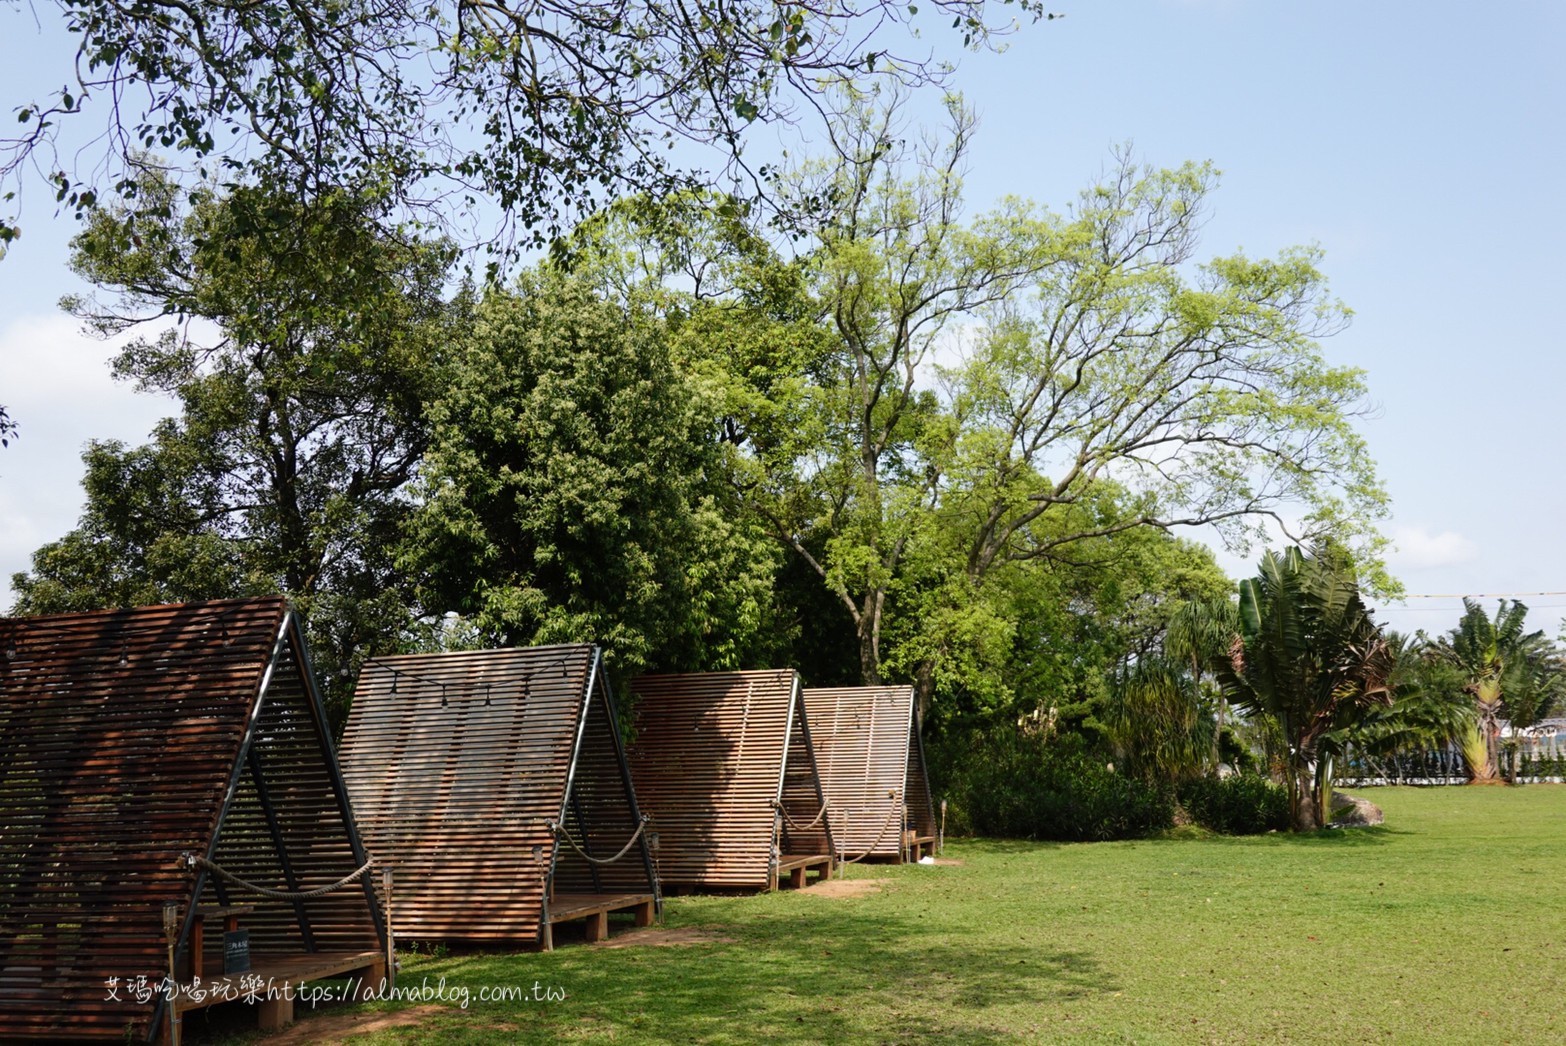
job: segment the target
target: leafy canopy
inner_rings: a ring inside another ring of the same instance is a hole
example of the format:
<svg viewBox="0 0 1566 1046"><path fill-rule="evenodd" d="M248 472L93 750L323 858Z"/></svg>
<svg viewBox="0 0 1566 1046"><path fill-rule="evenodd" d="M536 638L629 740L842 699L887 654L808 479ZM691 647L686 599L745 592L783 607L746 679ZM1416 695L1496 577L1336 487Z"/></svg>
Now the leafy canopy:
<svg viewBox="0 0 1566 1046"><path fill-rule="evenodd" d="M618 674L650 668L734 667L745 663L767 635L775 557L771 546L714 480L717 458L710 405L700 389L674 367L662 323L643 311L599 299L583 282L547 268L525 274L514 290L489 292L478 308L475 325L461 340L449 384L428 409L434 435L416 488L421 502L399 560L418 581L420 599L428 609L461 613L493 642L523 645L587 641L601 643Z"/></svg>
<svg viewBox="0 0 1566 1046"><path fill-rule="evenodd" d="M16 132L0 140L0 193L10 201L33 169L47 177L60 201L80 212L91 209L105 191L134 192L149 149L172 154L229 183L286 182L306 197L342 185L391 191L404 204L458 229L485 200L539 244L629 186L657 190L711 179L670 159L677 140L713 146L734 177L756 184L766 172L741 158L746 129L755 122L790 121L821 108L823 83L876 72L911 84L944 77L945 66L890 51L917 17L918 7L893 0L857 0L829 5L786 0L693 0L673 5L642 0L543 0L517 5L489 0L340 0L319 5L270 0L52 0L58 16L77 41L75 74L65 86L14 107ZM969 47L1006 31L981 0L926 0ZM103 129L98 152L61 156L62 129L91 117ZM0 220L0 244L17 235L14 220ZM1038 0L1006 0L1036 18ZM12 28L33 12L16 3Z"/></svg>
<svg viewBox="0 0 1566 1046"><path fill-rule="evenodd" d="M1233 256L1196 264L1197 236L1217 175L1207 164L1148 170L1125 159L1066 216L1015 199L965 221L960 174L974 123L960 99L950 99L950 136L923 141L904 132L896 102L850 94L841 128L842 157L802 166L784 181L799 223L791 257L732 211L700 224L681 200L674 218L626 222L601 250L619 288L657 286L686 355L721 388L729 481L774 538L814 575L853 629L865 683L889 674L914 680L927 700L936 688L969 687L1005 702L998 669L1017 639L1005 588L1036 571L1089 565L1114 535L1211 524L1240 548L1287 512L1303 516L1305 535L1333 533L1350 548L1376 587L1387 588L1376 527L1387 501L1354 423L1364 404L1363 373L1327 364L1317 341L1346 323L1347 310L1331 296L1314 250L1291 250L1272 260ZM696 225L699 233L671 251L666 229Z"/></svg>
<svg viewBox="0 0 1566 1046"><path fill-rule="evenodd" d="M306 201L261 189L184 197L167 179L148 176L141 191L164 201L162 220L120 209L96 211L73 245L73 265L103 296L67 300L72 311L106 336L177 318L185 323L132 341L113 363L118 377L174 397L180 413L161 422L147 446L93 443L85 453L87 506L75 531L35 552L32 571L16 576L17 611L35 613L285 591L305 614L319 662L326 673L348 673L361 657L399 644L412 625L391 555L410 504L406 492L427 444L423 405L441 381L443 353L465 304L444 296L452 253L445 245L382 233L377 202L341 193ZM343 701L346 688L334 674L332 700Z"/></svg>

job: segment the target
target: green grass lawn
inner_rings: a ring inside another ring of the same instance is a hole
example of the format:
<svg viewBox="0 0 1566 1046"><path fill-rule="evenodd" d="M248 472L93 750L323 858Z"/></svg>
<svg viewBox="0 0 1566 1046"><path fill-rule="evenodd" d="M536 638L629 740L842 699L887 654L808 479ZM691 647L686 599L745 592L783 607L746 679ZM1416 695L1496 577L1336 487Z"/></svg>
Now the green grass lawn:
<svg viewBox="0 0 1566 1046"><path fill-rule="evenodd" d="M1069 1039L1145 1042L1416 1042L1555 1043L1566 1040L1566 785L1520 788L1373 789L1362 792L1386 810L1387 826L1298 837L1209 838L1064 845L1001 841L953 841L946 850L961 866L850 867L847 878L883 880L862 896L830 897L807 891L740 898L672 898L666 905L666 928L703 928L728 939L678 947L565 946L551 954L423 956L405 960L401 983L468 987L541 984L566 990L564 1002L424 1006L416 1023L369 1033L368 1042L557 1040L770 1042ZM378 1003L363 1013L398 1009Z"/></svg>

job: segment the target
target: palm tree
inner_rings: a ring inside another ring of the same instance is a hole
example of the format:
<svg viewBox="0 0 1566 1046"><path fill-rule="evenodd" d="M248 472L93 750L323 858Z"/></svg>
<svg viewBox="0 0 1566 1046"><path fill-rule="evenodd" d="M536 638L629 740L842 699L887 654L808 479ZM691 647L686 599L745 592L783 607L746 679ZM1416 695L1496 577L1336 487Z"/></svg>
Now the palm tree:
<svg viewBox="0 0 1566 1046"><path fill-rule="evenodd" d="M1413 637L1389 631L1385 634L1395 665L1389 685L1395 698L1391 707L1375 709L1345 740L1353 745L1355 752L1368 759L1394 759L1404 753L1447 749L1452 743L1461 743L1473 730L1478 717L1472 700L1463 688L1464 679L1458 670L1433 655L1433 645L1420 633Z"/></svg>
<svg viewBox="0 0 1566 1046"><path fill-rule="evenodd" d="M1536 632L1527 637L1522 657L1513 659L1502 680L1503 691L1502 712L1511 730L1511 737L1504 743L1509 765L1508 775L1512 784L1518 784L1522 731L1554 713L1566 689L1566 682L1560 650L1540 632Z"/></svg>
<svg viewBox="0 0 1566 1046"><path fill-rule="evenodd" d="M1307 554L1295 546L1280 555L1269 552L1262 558L1257 576L1240 582L1239 631L1232 643L1228 660L1218 666L1220 679L1232 703L1246 713L1275 720L1287 745L1286 787L1289 795L1292 825L1296 831L1312 830L1324 824L1332 773L1330 752L1321 746L1327 734L1361 718L1373 707L1391 705L1389 681L1394 665L1392 650L1362 600L1352 571L1327 548Z"/></svg>
<svg viewBox="0 0 1566 1046"><path fill-rule="evenodd" d="M1151 657L1139 661L1114 681L1104 719L1109 738L1115 750L1117 763L1129 774L1154 784L1183 782L1214 770L1216 724L1211 703L1204 700L1196 680L1181 665L1164 658Z"/></svg>
<svg viewBox="0 0 1566 1046"><path fill-rule="evenodd" d="M1238 632L1238 613L1236 605L1230 598L1190 600L1179 607L1168 622L1162 644L1165 657L1189 666L1190 676L1199 692L1204 691L1213 666L1226 658L1232 637ZM1220 763L1220 744L1227 717L1226 701L1221 687L1216 687L1210 702L1215 706L1216 722L1212 734L1211 766L1216 773Z"/></svg>
<svg viewBox="0 0 1566 1046"><path fill-rule="evenodd" d="M1528 609L1523 602L1502 599L1492 621L1477 600L1464 597L1465 611L1457 627L1436 643L1437 656L1460 670L1467 679L1464 689L1474 700L1477 716L1462 742L1472 784L1500 784L1500 721L1508 692L1515 694L1518 712L1537 718L1543 663L1552 659L1553 649L1541 630L1529 634L1523 631Z"/></svg>
<svg viewBox="0 0 1566 1046"><path fill-rule="evenodd" d="M1520 696L1519 691L1513 690L1507 697L1507 720L1513 731L1510 744L1511 766L1510 776L1513 784L1519 783L1520 763L1525 753L1522 741L1523 730L1536 726L1544 719L1554 715L1561 706L1562 697L1566 695L1566 676L1558 657L1553 657L1539 667L1538 671L1531 674L1529 683Z"/></svg>

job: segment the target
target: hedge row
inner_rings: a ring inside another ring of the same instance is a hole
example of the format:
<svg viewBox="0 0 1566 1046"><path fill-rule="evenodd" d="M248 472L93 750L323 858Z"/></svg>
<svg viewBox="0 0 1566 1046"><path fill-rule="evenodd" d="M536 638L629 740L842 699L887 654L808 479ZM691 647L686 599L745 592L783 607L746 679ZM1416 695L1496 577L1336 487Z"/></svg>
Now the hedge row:
<svg viewBox="0 0 1566 1046"><path fill-rule="evenodd" d="M932 754L941 789L950 801L950 832L1000 837L1066 841L1111 840L1144 836L1173 826L1178 804L1195 823L1224 834L1254 834L1287 827L1287 795L1281 787L1255 774L1199 779L1174 788L1155 786L1116 772L1107 761L1073 738L1044 739L1007 729L967 738L961 752Z"/></svg>

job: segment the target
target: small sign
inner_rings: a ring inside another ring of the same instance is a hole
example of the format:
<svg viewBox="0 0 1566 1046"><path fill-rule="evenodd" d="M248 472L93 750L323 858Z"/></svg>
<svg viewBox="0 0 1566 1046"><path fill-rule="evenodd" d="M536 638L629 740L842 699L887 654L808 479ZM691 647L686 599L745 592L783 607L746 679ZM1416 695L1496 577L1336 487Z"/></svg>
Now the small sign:
<svg viewBox="0 0 1566 1046"><path fill-rule="evenodd" d="M251 970L249 929L242 929L224 932L223 974L227 975L247 972Z"/></svg>

